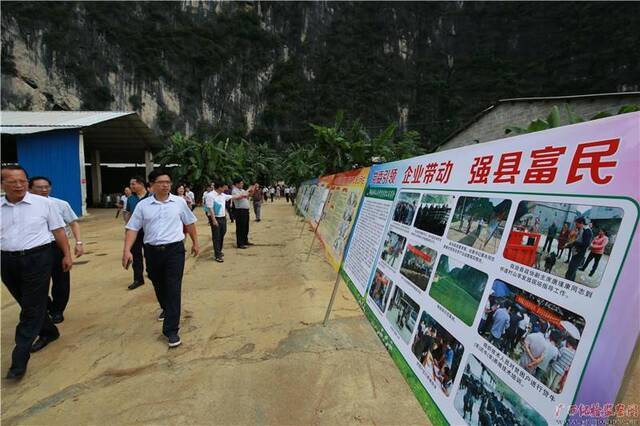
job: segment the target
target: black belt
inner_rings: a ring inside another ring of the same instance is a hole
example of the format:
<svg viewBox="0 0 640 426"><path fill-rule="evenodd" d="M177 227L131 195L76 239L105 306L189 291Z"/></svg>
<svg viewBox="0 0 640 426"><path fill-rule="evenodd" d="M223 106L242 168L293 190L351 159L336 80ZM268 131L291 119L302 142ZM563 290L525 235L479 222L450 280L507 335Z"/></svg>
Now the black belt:
<svg viewBox="0 0 640 426"><path fill-rule="evenodd" d="M170 249L179 245L184 245L183 241L177 241L179 242L170 243L162 245L158 245L144 244L145 249L148 249L158 251L164 251Z"/></svg>
<svg viewBox="0 0 640 426"><path fill-rule="evenodd" d="M43 245L29 249L16 251L1 251L1 254L5 256L13 256L17 257L20 256L24 256L36 253L51 248L52 244L48 242L48 244Z"/></svg>

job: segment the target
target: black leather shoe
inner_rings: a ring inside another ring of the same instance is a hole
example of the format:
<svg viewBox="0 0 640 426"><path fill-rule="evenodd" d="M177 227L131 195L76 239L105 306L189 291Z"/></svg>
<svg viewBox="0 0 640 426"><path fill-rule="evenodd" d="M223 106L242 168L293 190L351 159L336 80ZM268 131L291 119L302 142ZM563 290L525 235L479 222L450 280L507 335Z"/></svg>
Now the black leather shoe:
<svg viewBox="0 0 640 426"><path fill-rule="evenodd" d="M54 324L62 323L64 320L63 314L61 313L52 313L51 315L51 319Z"/></svg>
<svg viewBox="0 0 640 426"><path fill-rule="evenodd" d="M10 368L6 376L6 379L18 381L18 380L22 379L26 372L26 368L22 369L16 369Z"/></svg>
<svg viewBox="0 0 640 426"><path fill-rule="evenodd" d="M143 283L145 282L134 282L128 286L129 291L130 290L133 290L145 284Z"/></svg>
<svg viewBox="0 0 640 426"><path fill-rule="evenodd" d="M60 335L53 337L46 336L48 337L38 337L38 338L34 343L31 348L32 353L40 351L50 343L58 339Z"/></svg>

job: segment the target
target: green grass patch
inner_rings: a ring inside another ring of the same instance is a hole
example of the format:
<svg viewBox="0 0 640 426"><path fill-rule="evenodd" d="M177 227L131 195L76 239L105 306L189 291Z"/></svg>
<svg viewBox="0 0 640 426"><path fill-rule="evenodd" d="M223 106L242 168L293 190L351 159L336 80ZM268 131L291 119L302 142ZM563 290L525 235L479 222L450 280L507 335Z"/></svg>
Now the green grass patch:
<svg viewBox="0 0 640 426"><path fill-rule="evenodd" d="M434 280L430 290L429 295L465 323L471 327L480 301L475 299L457 284L455 280L447 276L440 276L437 281Z"/></svg>

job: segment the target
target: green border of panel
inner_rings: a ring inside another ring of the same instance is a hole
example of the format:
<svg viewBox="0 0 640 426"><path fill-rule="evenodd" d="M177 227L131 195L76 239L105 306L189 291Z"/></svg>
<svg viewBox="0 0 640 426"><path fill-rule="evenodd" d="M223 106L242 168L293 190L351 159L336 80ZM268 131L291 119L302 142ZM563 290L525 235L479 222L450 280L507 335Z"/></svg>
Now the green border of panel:
<svg viewBox="0 0 640 426"><path fill-rule="evenodd" d="M435 425L451 425L408 364L386 331L366 303L366 288L364 297L360 295L356 287L343 269L344 257L348 253L344 252L339 273L356 300L358 304L408 384L430 421ZM625 196L588 195L578 194L555 194L513 191L509 192L426 188L411 188L422 191L432 191L487 194L517 195L555 197L569 197L599 199L613 199L630 201L636 208L636 220L633 226L632 235L628 242L618 271L599 323L584 366L587 367L604 322L620 276L628 255L640 218L640 204L635 199ZM571 403L575 404L586 369L583 369ZM370 185L366 185L361 202L362 204ZM397 192L408 188L394 187ZM352 230L356 227L354 222Z"/></svg>

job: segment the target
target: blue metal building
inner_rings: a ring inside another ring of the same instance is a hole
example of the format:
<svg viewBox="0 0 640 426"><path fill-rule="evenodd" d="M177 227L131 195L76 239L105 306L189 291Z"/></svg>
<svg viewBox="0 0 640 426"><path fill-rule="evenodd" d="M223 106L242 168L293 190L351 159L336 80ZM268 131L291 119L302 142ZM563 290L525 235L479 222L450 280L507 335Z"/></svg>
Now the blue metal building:
<svg viewBox="0 0 640 426"><path fill-rule="evenodd" d="M40 112L17 112L3 111L0 116L0 133L2 137L2 163L18 163L26 169L30 176L45 176L51 179L53 184L52 195L68 201L78 216L86 214L87 198L87 180L91 182L92 199L88 203L99 204L102 196L102 184L100 164L111 163L145 163L148 172L152 167L152 153L161 147L161 142L149 127L133 112L76 112L62 111ZM89 154L91 167L89 178L85 174L85 153Z"/></svg>

